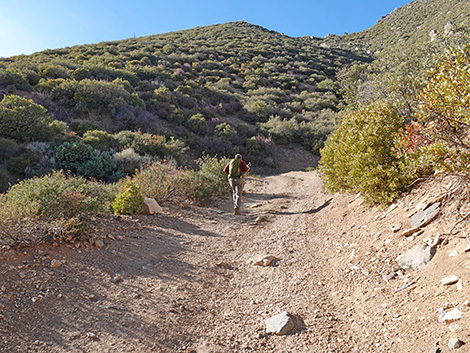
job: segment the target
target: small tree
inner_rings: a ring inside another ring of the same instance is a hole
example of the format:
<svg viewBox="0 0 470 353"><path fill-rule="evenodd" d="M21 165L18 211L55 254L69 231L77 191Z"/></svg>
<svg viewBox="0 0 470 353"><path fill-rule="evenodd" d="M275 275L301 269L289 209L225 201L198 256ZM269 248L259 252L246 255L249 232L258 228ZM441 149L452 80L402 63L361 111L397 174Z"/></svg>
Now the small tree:
<svg viewBox="0 0 470 353"><path fill-rule="evenodd" d="M466 46L447 50L443 56L442 62L429 72L429 80L421 95L417 116L424 125L425 134L435 142L430 149L435 158L435 165L447 171L470 175L470 68L470 44Z"/></svg>
<svg viewBox="0 0 470 353"><path fill-rule="evenodd" d="M401 167L402 160L398 157L394 150L395 143L399 136L400 131L404 128L403 118L397 113L389 103L382 101L361 108L357 111L346 116L339 128L330 136L321 152L321 162L320 169L327 188L332 191L340 191L361 192L366 201L384 203L392 201L402 191L408 186L410 176L403 174Z"/></svg>

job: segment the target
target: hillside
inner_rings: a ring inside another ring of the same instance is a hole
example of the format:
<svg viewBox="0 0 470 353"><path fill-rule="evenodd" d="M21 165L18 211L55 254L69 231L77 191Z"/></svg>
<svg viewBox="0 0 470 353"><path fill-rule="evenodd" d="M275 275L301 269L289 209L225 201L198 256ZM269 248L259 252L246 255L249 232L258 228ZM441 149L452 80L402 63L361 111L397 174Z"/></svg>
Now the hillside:
<svg viewBox="0 0 470 353"><path fill-rule="evenodd" d="M233 22L158 35L45 51L26 56L0 59L0 96L14 94L30 99L47 109L49 116L67 125L66 132L73 132L80 137L88 130L98 129L113 133L125 130L150 132L179 139L189 148L193 158L205 153L231 156L234 151L249 153L254 161L261 163L269 156L270 143L285 144L298 143L315 153L335 126L333 117L339 102L334 76L339 68L356 61L369 61L369 57L341 49L327 49L320 46L320 39L312 37L293 38L244 22ZM283 131L287 125L282 122L290 122L290 131ZM46 141L54 145L62 141Z"/></svg>
<svg viewBox="0 0 470 353"><path fill-rule="evenodd" d="M409 48L429 42L435 35L443 37L448 34L449 30L455 31L460 28L467 28L470 23L470 5L468 1L460 0L415 0L406 5L395 9L391 14L386 14L380 19L378 19L377 24L365 31L338 36L327 36L326 43L333 47L340 47L350 49L359 49L373 53L384 51L390 51L399 50L403 48ZM453 25L446 30L445 27L450 21Z"/></svg>

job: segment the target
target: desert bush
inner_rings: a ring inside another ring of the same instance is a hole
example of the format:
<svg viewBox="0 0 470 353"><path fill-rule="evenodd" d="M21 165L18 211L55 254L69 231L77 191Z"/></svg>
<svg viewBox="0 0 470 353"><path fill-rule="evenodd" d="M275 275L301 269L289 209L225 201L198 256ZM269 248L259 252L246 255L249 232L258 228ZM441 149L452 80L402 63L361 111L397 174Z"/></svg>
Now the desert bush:
<svg viewBox="0 0 470 353"><path fill-rule="evenodd" d="M234 134L234 130L230 124L224 122L223 123L217 124L215 128L215 135L222 139L225 143L230 143Z"/></svg>
<svg viewBox="0 0 470 353"><path fill-rule="evenodd" d="M159 204L163 203L176 195L180 186L181 176L183 174L183 170L179 169L168 163L155 162L146 166L136 173L132 179L132 181L142 191L145 197L155 198Z"/></svg>
<svg viewBox="0 0 470 353"><path fill-rule="evenodd" d="M110 149L115 147L116 143L113 135L105 131L99 130L89 130L84 133L83 137L82 142L90 145L94 148L99 150L106 151L110 150Z"/></svg>
<svg viewBox="0 0 470 353"><path fill-rule="evenodd" d="M85 178L68 177L58 171L43 177L27 179L13 186L0 200L0 237L2 241L10 244L38 242L58 238L65 241L71 241L77 237L87 234L91 215L110 213L111 202L115 196L117 191L113 185L106 185L94 182L88 182Z"/></svg>
<svg viewBox="0 0 470 353"><path fill-rule="evenodd" d="M93 158L94 151L93 147L87 144L80 142L66 142L56 147L55 152L55 165L56 169L61 169L65 171L69 171L77 175L79 169L81 165Z"/></svg>
<svg viewBox="0 0 470 353"><path fill-rule="evenodd" d="M125 174L132 175L135 173L136 169L140 168L142 164L142 157L138 154L131 148L127 148L113 156L116 163L117 168L123 171Z"/></svg>
<svg viewBox="0 0 470 353"><path fill-rule="evenodd" d="M227 174L223 170L226 165L231 159L224 157L220 158L217 156L210 156L206 154L200 158L196 160L196 162L199 168L199 173L207 177L207 183L209 184L211 193L217 195L222 195L228 188L227 178Z"/></svg>
<svg viewBox="0 0 470 353"><path fill-rule="evenodd" d="M190 117L190 118L187 122L187 126L190 131L198 135L203 135L207 128L207 123L205 118L202 114L198 113Z"/></svg>
<svg viewBox="0 0 470 353"><path fill-rule="evenodd" d="M10 159L6 162L7 170L11 173L17 175L24 175L25 169L29 166L31 162L30 157L28 153L25 153L21 155Z"/></svg>
<svg viewBox="0 0 470 353"><path fill-rule="evenodd" d="M113 203L113 209L115 213L120 214L137 214L142 213L143 206L144 200L144 195L141 189L134 182L127 180L123 185L116 198Z"/></svg>
<svg viewBox="0 0 470 353"><path fill-rule="evenodd" d="M15 140L8 138L0 138L0 160L4 160L13 157L17 156L20 152L20 146Z"/></svg>
<svg viewBox="0 0 470 353"><path fill-rule="evenodd" d="M438 168L449 172L462 174L470 176L470 142L469 138L470 130L470 44L462 47L449 49L445 52L436 68L430 71L428 83L421 93L417 113L418 119L423 125L422 133L434 143L429 148L434 156L434 165Z"/></svg>
<svg viewBox="0 0 470 353"><path fill-rule="evenodd" d="M0 194L3 193L8 190L9 186L9 182L7 174L4 171L0 170Z"/></svg>
<svg viewBox="0 0 470 353"><path fill-rule="evenodd" d="M346 116L339 128L329 137L321 151L321 158L320 169L326 188L332 191L362 192L365 200L369 202L388 203L397 197L410 183L412 177L403 173L400 165L402 161L394 151L395 146L399 133L404 127L404 120L392 107L389 103L383 101L363 107L357 111Z"/></svg>
<svg viewBox="0 0 470 353"><path fill-rule="evenodd" d="M46 115L46 109L30 100L15 95L5 96L0 103L0 137L10 138L21 142L35 140L46 140L48 137L48 129L49 119Z"/></svg>
<svg viewBox="0 0 470 353"><path fill-rule="evenodd" d="M135 136L134 132L128 130L124 130L119 132L114 135L114 139L116 140L118 145L118 149L126 149L130 147L135 138Z"/></svg>
<svg viewBox="0 0 470 353"><path fill-rule="evenodd" d="M69 124L69 128L75 133L79 136L83 136L87 131L96 130L100 128L99 124L95 122L93 122L86 120L88 121L74 121Z"/></svg>
<svg viewBox="0 0 470 353"><path fill-rule="evenodd" d="M181 177L180 189L178 190L181 197L189 200L194 201L201 205L205 205L209 204L211 200L214 195L214 190L212 184L210 183L214 181L208 175L199 173L195 171L187 170Z"/></svg>
<svg viewBox="0 0 470 353"><path fill-rule="evenodd" d="M95 150L93 154L90 159L81 164L77 168L77 174L84 177L89 178L93 178L99 180L107 181L108 179L113 173L116 167L114 159L108 151L103 151Z"/></svg>

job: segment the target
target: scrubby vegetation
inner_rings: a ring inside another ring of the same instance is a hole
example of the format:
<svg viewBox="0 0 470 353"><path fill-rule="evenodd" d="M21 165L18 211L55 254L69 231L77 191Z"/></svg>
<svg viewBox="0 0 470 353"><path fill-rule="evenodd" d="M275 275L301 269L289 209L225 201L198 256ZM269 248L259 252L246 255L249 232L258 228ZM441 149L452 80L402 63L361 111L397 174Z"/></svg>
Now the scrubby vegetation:
<svg viewBox="0 0 470 353"><path fill-rule="evenodd" d="M227 188L226 174L221 171L227 160L206 156L198 161L200 172L179 167L166 163L152 163L139 170L133 177L129 176L116 183L103 183L89 180L80 176L66 175L60 172L54 172L45 176L26 179L15 185L5 194L0 194L0 244L31 244L44 241L71 242L89 233L91 217L113 213L122 214L138 214L142 212L144 197L155 198L159 203L192 201L205 205L215 196L221 195Z"/></svg>
<svg viewBox="0 0 470 353"><path fill-rule="evenodd" d="M253 157L257 165L274 160L269 142L273 132L277 143L297 143L297 139L279 134L285 124L294 124L300 143L310 150L323 142L334 127L333 116L339 102L335 74L338 68L356 61L369 61L370 57L343 50L331 50L320 47L318 37L293 38L243 22L235 22L146 37L45 51L31 55L0 59L0 101L3 95L2 107L0 111L1 137L14 139L18 143L33 141L48 142L56 153L69 155L68 148L78 149L76 143L83 143L92 147L95 151L88 151L87 162L80 160L80 166L71 165L73 172L83 176L114 180L125 169L117 170L122 164L111 158L125 149L112 140L112 135L123 131L142 132L126 145L142 157L174 158L182 164L186 145L190 150L190 158L197 158L205 154L227 156L240 152ZM23 157L21 163L17 162L11 179L26 174L19 169L29 160ZM68 169L67 160L59 162L59 168ZM269 121L269 129L262 128L260 124ZM238 119L236 124L232 118L235 113ZM72 144L56 148L62 143ZM30 165L35 172L39 169Z"/></svg>
<svg viewBox="0 0 470 353"><path fill-rule="evenodd" d="M465 2L414 1L386 17L370 30L357 34L340 36L293 38L243 22L230 23L153 36L46 51L32 55L0 59L0 193L0 222L0 241L7 244L30 243L52 239L70 241L86 234L92 216L112 213L132 214L141 212L143 197L153 197L159 202L191 202L205 204L227 190L226 175L221 171L230 157L239 152L256 167L277 166L273 151L278 146L297 144L322 157L320 168L326 187L333 191L361 192L367 202L390 203L420 177L437 170L454 173L468 178L470 157L469 126L470 49L463 22L447 23L456 12L469 13ZM445 30L432 33L432 41L428 41L430 26L445 24ZM407 49L394 50L403 43L408 43Z"/></svg>
<svg viewBox="0 0 470 353"><path fill-rule="evenodd" d="M467 178L470 174L469 161L468 102L470 79L470 47L465 42L466 34L461 34L405 52L408 56L386 54L370 65L353 67L343 74L341 81L344 93L346 107L342 124L329 138L322 152L321 167L326 186L331 190L361 192L368 202L389 203L410 187L417 178L433 171L445 171Z"/></svg>

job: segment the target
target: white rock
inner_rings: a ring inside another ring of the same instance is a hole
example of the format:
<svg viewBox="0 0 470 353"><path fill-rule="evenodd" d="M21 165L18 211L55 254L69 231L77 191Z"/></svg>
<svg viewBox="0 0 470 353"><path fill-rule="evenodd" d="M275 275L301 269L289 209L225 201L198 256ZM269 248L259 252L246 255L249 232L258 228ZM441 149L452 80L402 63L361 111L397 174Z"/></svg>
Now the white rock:
<svg viewBox="0 0 470 353"><path fill-rule="evenodd" d="M445 277L441 281L442 285L446 286L449 285L457 283L459 280L459 278L457 276L453 275Z"/></svg>
<svg viewBox="0 0 470 353"><path fill-rule="evenodd" d="M458 256L458 251L456 250L454 250L449 253L449 257L454 257Z"/></svg>
<svg viewBox="0 0 470 353"><path fill-rule="evenodd" d="M461 347L463 343L462 341L461 341L457 338L450 338L448 344L448 348L451 350L453 350Z"/></svg>
<svg viewBox="0 0 470 353"><path fill-rule="evenodd" d="M157 214L162 213L163 209L157 202L155 199L151 198L146 198L144 199L143 212L145 214Z"/></svg>
<svg viewBox="0 0 470 353"><path fill-rule="evenodd" d="M459 279L458 283L457 281L457 289L458 291L462 291L463 289L463 283L462 279Z"/></svg>
<svg viewBox="0 0 470 353"><path fill-rule="evenodd" d="M279 314L275 316L269 318L265 320L266 328L266 333L273 333L279 335L285 335L295 327L293 320L289 313L286 311L284 311Z"/></svg>
<svg viewBox="0 0 470 353"><path fill-rule="evenodd" d="M455 308L451 311L447 312L443 309L442 308L438 310L438 321L441 323L446 323L446 324L459 320L463 315L463 314L459 309Z"/></svg>
<svg viewBox="0 0 470 353"><path fill-rule="evenodd" d="M254 265L261 266L268 266L275 260L277 260L277 258L273 256L268 255L266 256L259 256L254 259L251 259L248 261Z"/></svg>

